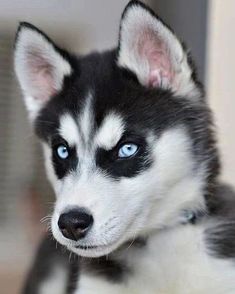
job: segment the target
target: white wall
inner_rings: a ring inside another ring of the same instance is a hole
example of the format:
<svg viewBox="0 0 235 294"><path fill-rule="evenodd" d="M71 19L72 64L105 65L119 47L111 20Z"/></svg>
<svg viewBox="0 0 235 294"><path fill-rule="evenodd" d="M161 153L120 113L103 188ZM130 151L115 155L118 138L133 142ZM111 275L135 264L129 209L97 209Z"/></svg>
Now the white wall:
<svg viewBox="0 0 235 294"><path fill-rule="evenodd" d="M215 112L217 125L219 128L218 138L224 166L223 171L223 179L230 183L235 184L235 71L235 5L235 0L210 0L210 9L208 39L208 50L207 54L208 60L207 74L208 88L207 88L209 100L212 107Z"/></svg>
<svg viewBox="0 0 235 294"><path fill-rule="evenodd" d="M75 51L79 48L80 52L84 52L88 50L101 49L115 45L117 41L119 21L122 11L129 0L44 0L0 0L0 30L10 31L13 36L19 21L26 21L30 22L44 30L49 34L60 40L62 44L69 44Z"/></svg>

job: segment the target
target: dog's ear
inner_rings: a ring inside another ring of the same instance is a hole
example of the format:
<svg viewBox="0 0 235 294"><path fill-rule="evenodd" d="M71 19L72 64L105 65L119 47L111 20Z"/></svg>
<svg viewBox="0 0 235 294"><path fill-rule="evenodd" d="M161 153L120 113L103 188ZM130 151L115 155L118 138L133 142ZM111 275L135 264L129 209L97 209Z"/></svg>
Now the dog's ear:
<svg viewBox="0 0 235 294"><path fill-rule="evenodd" d="M64 78L72 74L72 68L70 63L59 48L55 46L53 42L43 33L35 27L27 23L20 23L16 37L14 59L15 71L22 89L25 100L25 103L29 113L30 118L33 119L37 116L38 112L50 99L50 98L61 90L63 86Z"/></svg>
<svg viewBox="0 0 235 294"><path fill-rule="evenodd" d="M169 89L179 95L194 97L198 97L199 91L192 77L193 72L188 59L188 55L181 43L174 34L152 10L151 10L142 3L138 1L130 1L124 11L122 17L120 26L118 54L117 61L118 65L132 71L137 77L140 83L147 87L157 87Z"/></svg>

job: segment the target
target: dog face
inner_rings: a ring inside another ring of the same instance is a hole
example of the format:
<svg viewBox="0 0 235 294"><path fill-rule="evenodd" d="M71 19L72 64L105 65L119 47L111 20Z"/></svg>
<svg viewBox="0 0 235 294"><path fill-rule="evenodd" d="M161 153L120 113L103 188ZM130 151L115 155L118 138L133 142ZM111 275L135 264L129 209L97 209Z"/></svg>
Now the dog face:
<svg viewBox="0 0 235 294"><path fill-rule="evenodd" d="M22 22L17 35L15 53L15 68L24 96L30 119L35 127L35 132L42 141L47 173L56 195L55 206L52 221L52 233L59 242L80 255L92 257L108 254L125 242L141 235L148 235L151 231L174 225L179 222L184 221L185 213L205 208L204 193L208 187L208 178L212 182L218 166L216 151L212 134L210 130L210 115L197 82L187 54L179 41L169 28L149 9L138 1L131 1L124 11L120 25L119 44L116 49L102 53L95 53L82 57L76 57L60 49L43 33L31 25Z"/></svg>

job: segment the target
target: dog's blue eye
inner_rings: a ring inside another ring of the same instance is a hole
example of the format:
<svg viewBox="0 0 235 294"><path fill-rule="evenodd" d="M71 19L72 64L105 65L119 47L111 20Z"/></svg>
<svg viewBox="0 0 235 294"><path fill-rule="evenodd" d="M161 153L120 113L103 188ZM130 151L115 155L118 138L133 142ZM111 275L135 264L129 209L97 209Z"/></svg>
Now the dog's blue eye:
<svg viewBox="0 0 235 294"><path fill-rule="evenodd" d="M59 147L58 145L56 152L57 150L57 154L59 158L64 159L68 158L69 154L68 149L65 145L60 145Z"/></svg>
<svg viewBox="0 0 235 294"><path fill-rule="evenodd" d="M127 143L129 144L125 144L119 149L118 154L119 158L127 158L133 156L137 151L138 150L138 146L137 145L132 143Z"/></svg>

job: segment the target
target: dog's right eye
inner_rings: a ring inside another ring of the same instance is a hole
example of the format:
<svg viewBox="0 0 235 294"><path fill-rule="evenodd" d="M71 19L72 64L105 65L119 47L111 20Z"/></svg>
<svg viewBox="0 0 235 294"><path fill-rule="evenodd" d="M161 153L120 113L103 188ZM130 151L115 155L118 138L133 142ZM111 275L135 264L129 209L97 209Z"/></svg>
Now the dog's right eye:
<svg viewBox="0 0 235 294"><path fill-rule="evenodd" d="M63 159L67 159L69 156L69 151L67 146L63 145L60 145L56 147L56 153L59 158L65 160Z"/></svg>

